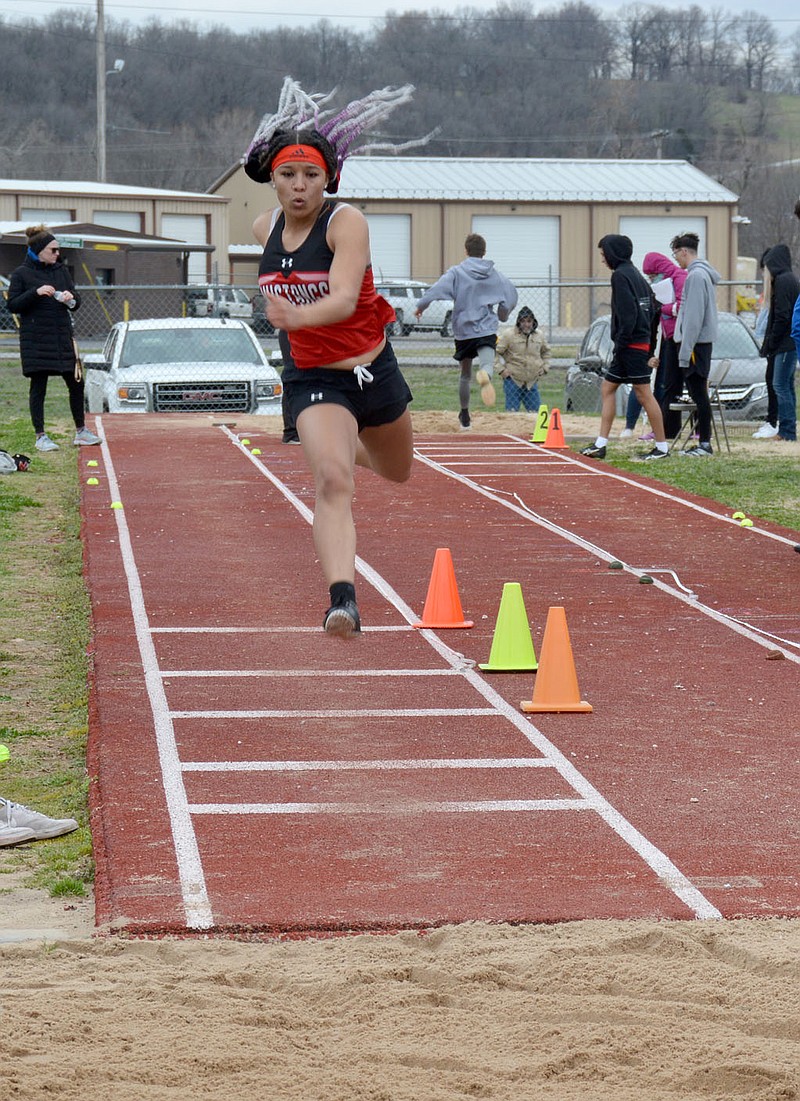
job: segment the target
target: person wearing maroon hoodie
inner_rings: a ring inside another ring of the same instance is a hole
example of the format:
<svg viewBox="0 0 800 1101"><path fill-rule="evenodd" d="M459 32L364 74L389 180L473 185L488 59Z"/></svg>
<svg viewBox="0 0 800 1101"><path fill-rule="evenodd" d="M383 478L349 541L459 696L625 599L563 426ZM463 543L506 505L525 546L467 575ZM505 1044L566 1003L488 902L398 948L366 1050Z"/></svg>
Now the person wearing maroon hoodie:
<svg viewBox="0 0 800 1101"><path fill-rule="evenodd" d="M674 439L681 427L681 412L671 412L669 406L680 398L684 383L683 374L679 366L677 345L674 338L677 316L687 272L665 255L655 252L645 254L642 270L652 284L668 280L672 281L675 301L661 305L660 322L660 345L657 358L651 359L651 366L656 367L654 394L661 408L666 439Z"/></svg>

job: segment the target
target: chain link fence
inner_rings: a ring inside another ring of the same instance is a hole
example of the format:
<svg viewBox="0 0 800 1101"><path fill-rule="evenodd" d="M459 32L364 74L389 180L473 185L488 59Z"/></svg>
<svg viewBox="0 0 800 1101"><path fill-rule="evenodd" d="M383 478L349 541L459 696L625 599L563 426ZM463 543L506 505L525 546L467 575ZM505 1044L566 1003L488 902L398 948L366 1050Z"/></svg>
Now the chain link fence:
<svg viewBox="0 0 800 1101"><path fill-rule="evenodd" d="M185 317L234 317L243 319L262 337L274 337L274 331L265 316L263 298L256 285L233 286L213 283L206 285L163 284L120 286L78 285L83 304L74 316L77 338L101 343L116 322L139 319ZM529 306L537 317L541 331L551 343L577 342L596 317L610 312L610 286L608 281L520 281L516 282L519 296L518 307ZM717 288L718 306L723 310L740 313L745 307L749 319L753 321L756 308L754 284L722 281ZM14 332L14 319L0 301L0 330ZM419 335L413 322L392 335L413 337ZM440 330L429 330L433 336L449 341L452 332L444 325Z"/></svg>

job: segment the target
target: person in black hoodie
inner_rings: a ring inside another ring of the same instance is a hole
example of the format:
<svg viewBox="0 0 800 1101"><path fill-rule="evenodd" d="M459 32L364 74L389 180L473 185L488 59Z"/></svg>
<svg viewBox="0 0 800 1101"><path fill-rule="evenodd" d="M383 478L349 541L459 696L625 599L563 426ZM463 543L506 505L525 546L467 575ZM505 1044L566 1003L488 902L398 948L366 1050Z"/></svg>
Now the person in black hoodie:
<svg viewBox="0 0 800 1101"><path fill-rule="evenodd" d="M44 225L26 228L28 244L26 259L11 275L7 298L8 310L20 316L20 349L22 372L30 381L29 407L36 438L35 445L38 451L54 451L60 448L44 430L44 404L49 376L61 376L68 388L70 408L76 429L74 445L99 444L101 439L84 426L84 383L78 366L70 314L81 304L68 269L61 261L58 241Z"/></svg>
<svg viewBox="0 0 800 1101"><path fill-rule="evenodd" d="M595 458L604 458L616 407L616 392L622 383L630 383L649 419L655 438L653 449L641 457L644 462L666 458L669 452L664 431L662 413L650 387L651 368L648 364L656 345L659 310L650 285L631 261L633 243L627 236L612 234L603 237L598 244L604 264L611 269L611 336L614 347L612 362L605 372L601 387L602 406L600 432L593 444L583 449L581 454Z"/></svg>
<svg viewBox="0 0 800 1101"><path fill-rule="evenodd" d="M768 250L764 257L764 267L770 274L771 281L769 314L761 354L768 358L774 357L773 382L778 408L778 440L796 441L796 397L794 379L797 362L797 350L792 335L792 320L794 308L800 292L800 283L792 271L790 249L784 244L778 244Z"/></svg>

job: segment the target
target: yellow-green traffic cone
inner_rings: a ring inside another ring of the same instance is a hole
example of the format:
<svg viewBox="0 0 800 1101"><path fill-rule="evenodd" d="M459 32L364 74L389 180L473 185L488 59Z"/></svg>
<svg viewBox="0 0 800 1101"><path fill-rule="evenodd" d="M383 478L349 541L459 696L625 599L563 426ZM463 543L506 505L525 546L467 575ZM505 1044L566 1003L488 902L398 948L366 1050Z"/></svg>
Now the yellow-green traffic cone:
<svg viewBox="0 0 800 1101"><path fill-rule="evenodd" d="M537 415L536 426L529 442L538 443L544 443L546 439L549 425L549 411L547 405L541 403Z"/></svg>
<svg viewBox="0 0 800 1101"><path fill-rule="evenodd" d="M488 663L478 665L482 671L499 672L536 671L538 667L520 583L505 583L500 603L490 655Z"/></svg>

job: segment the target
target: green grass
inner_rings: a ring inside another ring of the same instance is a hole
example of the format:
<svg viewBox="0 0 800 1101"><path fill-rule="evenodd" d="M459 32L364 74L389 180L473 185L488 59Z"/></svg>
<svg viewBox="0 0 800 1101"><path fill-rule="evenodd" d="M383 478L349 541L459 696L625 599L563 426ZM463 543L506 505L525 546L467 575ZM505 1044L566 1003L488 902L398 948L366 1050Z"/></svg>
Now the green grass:
<svg viewBox="0 0 800 1101"><path fill-rule="evenodd" d="M0 794L53 816L76 816L82 827L70 836L0 851L0 896L3 872L25 869L29 882L57 895L82 894L93 873L86 804L87 664L86 651L89 634L89 605L83 582L79 521L79 483L65 388L53 381L47 398L48 431L63 447L58 453L36 454L27 411L27 388L16 363L0 362L0 447L33 455L31 471L0 478L0 742L10 746L11 759L0 767ZM732 452L696 462L676 458L646 469L630 461L635 445L624 447L611 442L609 464L713 499L726 506L800 531L800 461L792 454L754 454L749 431L738 426ZM457 409L459 367L454 365L404 368L415 397L414 411L453 411ZM542 399L550 409L563 406L564 372L555 368L540 384ZM597 417L586 417L586 439L596 432Z"/></svg>
<svg viewBox="0 0 800 1101"><path fill-rule="evenodd" d="M33 435L27 411L27 386L16 364L1 363L0 368L0 446L12 453L23 452L33 458L30 471L0 478L0 742L10 748L11 758L0 766L0 794L54 817L76 817L82 828L66 837L0 850L0 891L3 873L24 870L28 882L56 894L83 894L94 873L86 811L87 659L89 608L83 581L78 506L78 474L65 386L51 381L47 402L48 429L55 440L67 445L59 452L41 456L33 449Z"/></svg>

